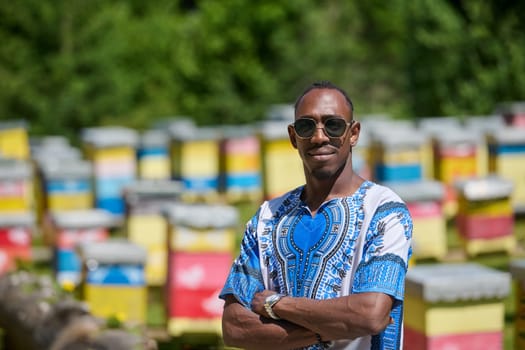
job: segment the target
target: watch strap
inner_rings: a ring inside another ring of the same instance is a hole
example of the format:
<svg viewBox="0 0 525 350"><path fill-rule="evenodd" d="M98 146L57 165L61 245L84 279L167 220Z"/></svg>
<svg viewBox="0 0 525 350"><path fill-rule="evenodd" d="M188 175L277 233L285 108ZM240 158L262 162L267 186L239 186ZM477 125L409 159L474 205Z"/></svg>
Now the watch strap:
<svg viewBox="0 0 525 350"><path fill-rule="evenodd" d="M277 302L281 300L281 298L285 295L279 294L274 294L266 298L264 305L265 310L269 316L273 319L278 320L282 319L276 315L273 311L273 307Z"/></svg>

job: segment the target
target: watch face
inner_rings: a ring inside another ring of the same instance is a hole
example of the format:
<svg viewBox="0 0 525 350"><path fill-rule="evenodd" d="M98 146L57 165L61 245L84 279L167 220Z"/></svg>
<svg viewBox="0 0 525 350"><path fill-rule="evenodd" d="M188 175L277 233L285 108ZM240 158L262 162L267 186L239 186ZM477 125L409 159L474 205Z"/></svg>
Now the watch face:
<svg viewBox="0 0 525 350"><path fill-rule="evenodd" d="M275 294L268 296L266 299L266 303L267 303L271 306L277 302L282 296L279 294Z"/></svg>

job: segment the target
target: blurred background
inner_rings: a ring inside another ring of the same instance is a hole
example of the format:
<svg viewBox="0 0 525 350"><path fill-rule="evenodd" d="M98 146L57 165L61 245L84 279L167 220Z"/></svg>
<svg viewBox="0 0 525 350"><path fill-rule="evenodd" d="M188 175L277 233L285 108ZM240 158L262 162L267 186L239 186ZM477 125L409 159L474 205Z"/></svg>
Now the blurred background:
<svg viewBox="0 0 525 350"><path fill-rule="evenodd" d="M293 120L292 102L314 80L330 80L347 91L355 104L354 118L362 122L362 135L353 157L356 170L364 177L393 187L408 204L414 219L414 254L407 284L407 348L418 349L500 349L525 348L523 310L525 269L521 260L525 255L525 44L524 3L512 1L451 0L333 1L318 2L306 0L252 2L239 0L209 1L0 1L0 321L0 349L65 349L68 342L95 341L94 330L119 331L108 335L113 350L132 346L119 343L119 336L147 346L151 339L162 349L221 348L220 329L221 304L216 297L237 251L244 225L261 202L305 182L298 156L288 143L285 126ZM80 335L74 339L62 339L69 326ZM437 291L430 299L426 290Z"/></svg>

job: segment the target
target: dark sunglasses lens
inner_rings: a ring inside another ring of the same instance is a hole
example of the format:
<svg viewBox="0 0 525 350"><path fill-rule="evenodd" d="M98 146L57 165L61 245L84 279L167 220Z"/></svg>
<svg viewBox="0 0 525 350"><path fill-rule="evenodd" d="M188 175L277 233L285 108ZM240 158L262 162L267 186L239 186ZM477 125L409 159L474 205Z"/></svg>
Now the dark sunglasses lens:
<svg viewBox="0 0 525 350"><path fill-rule="evenodd" d="M313 120L309 119L297 119L294 124L294 128L298 136L303 137L311 137L314 133L316 129L316 124Z"/></svg>
<svg viewBox="0 0 525 350"><path fill-rule="evenodd" d="M324 126L327 134L332 137L341 137L344 133L346 129L347 124L345 120L337 118L333 118L335 119L330 119L326 121Z"/></svg>

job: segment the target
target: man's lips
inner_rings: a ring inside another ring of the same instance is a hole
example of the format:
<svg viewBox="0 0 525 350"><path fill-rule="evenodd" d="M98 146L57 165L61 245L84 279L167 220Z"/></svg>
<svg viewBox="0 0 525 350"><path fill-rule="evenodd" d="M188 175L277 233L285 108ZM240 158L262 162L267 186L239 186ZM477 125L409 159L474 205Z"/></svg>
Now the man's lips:
<svg viewBox="0 0 525 350"><path fill-rule="evenodd" d="M311 157L320 159L328 157L336 153L335 150L331 149L316 149L308 151L308 155Z"/></svg>

